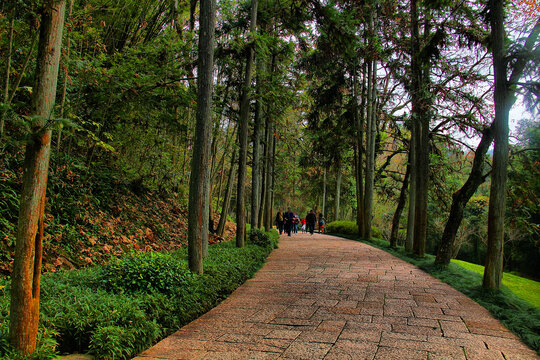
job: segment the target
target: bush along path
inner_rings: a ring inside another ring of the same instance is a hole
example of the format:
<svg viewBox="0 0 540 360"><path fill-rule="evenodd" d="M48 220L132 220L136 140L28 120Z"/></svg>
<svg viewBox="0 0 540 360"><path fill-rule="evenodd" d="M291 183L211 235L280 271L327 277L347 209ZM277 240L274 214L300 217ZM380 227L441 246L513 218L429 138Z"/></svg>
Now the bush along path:
<svg viewBox="0 0 540 360"><path fill-rule="evenodd" d="M280 247L272 253L265 265L254 278L248 281L218 306L150 349L141 353L135 360L180 359L457 359L538 359L537 355L479 305L464 295L412 265L374 247L358 242L327 235L298 235L281 238Z"/></svg>
<svg viewBox="0 0 540 360"><path fill-rule="evenodd" d="M266 234L260 234L243 248L236 248L233 242L223 242L210 247L208 259L204 261L204 275L194 275L187 268L187 248L165 254L153 252L131 254L104 266L97 266L85 269L45 274L42 279L41 308L38 347L30 359L51 359L63 353L91 353L96 360L129 359L150 346L158 340L170 334L215 306L255 273L263 264L267 256L277 244L278 234L274 231ZM0 280L0 360L21 360L11 349L7 341L9 300L9 282Z"/></svg>

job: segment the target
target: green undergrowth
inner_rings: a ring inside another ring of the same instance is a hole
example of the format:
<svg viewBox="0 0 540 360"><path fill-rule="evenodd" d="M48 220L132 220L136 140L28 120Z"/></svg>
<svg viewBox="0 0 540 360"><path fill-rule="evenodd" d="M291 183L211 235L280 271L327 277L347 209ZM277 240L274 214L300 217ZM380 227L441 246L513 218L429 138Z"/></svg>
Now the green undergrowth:
<svg viewBox="0 0 540 360"><path fill-rule="evenodd" d="M188 269L187 248L164 254L155 252L129 254L107 265L77 270L46 274L42 277L39 338L37 349L31 357L25 358L17 357L8 344L7 337L9 322L9 282L0 279L0 359L50 359L61 353L90 353L98 360L129 359L215 306L240 285L255 274L277 243L279 237L276 231L267 232L270 241L261 246L248 242L244 248L236 248L234 242L224 242L209 247L209 256L204 261L204 275L193 274Z"/></svg>
<svg viewBox="0 0 540 360"><path fill-rule="evenodd" d="M402 247L390 248L388 241L376 238L370 240L360 239L355 235L333 233L336 235L350 239L360 241L390 253L397 257L415 265L436 278L448 284L469 297L491 312L493 316L499 320L525 343L540 354L540 310L511 291L507 286L503 285L502 290L498 292L486 291L482 289L482 274L467 269L455 263L451 263L448 267L434 265L434 255L427 255L421 259L405 252ZM528 291L535 291L531 287Z"/></svg>

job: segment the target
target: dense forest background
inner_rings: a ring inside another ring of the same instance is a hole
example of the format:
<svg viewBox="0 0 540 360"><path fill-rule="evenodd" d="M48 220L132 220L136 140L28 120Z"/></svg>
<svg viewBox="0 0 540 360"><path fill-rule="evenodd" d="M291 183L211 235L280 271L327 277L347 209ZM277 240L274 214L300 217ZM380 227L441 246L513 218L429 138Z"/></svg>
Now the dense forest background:
<svg viewBox="0 0 540 360"><path fill-rule="evenodd" d="M352 220L400 246L406 246L410 207L408 190L412 180L411 135L414 131L414 114L421 114L428 125L421 156L427 156L427 214L426 252L436 254L444 234L455 195L472 174L480 143L486 145L479 183L464 210L452 247L452 256L480 264L485 262L491 162L489 133L494 117L492 60L487 10L482 2L420 1L418 18L412 19L408 3L392 0L364 1L259 0L255 34L250 29L250 2L225 0L218 3L215 41L213 115L211 134L210 216L216 233L210 240L214 242L235 237L238 162L241 145L239 130L242 96L248 96L249 116L246 179L246 222L268 227L278 209L290 208L302 217L312 208L333 220ZM197 102L197 59L198 3L173 0L68 0L55 109L46 126L53 129L53 147L47 193L44 247L44 269L75 268L102 262L131 250L168 250L187 245L187 210ZM0 269L3 275L10 274L14 252L25 143L34 130L31 109L42 1L4 1L0 7L1 131L0 154ZM525 68L519 82L517 106L521 113L512 121L504 243L504 269L537 278L540 273L540 128L538 113L538 55ZM522 1L506 4L509 64L523 51L540 13L538 2ZM411 76L421 68L422 102L415 100ZM413 53L410 21L417 21L419 53ZM246 65L253 51L255 61L246 78Z"/></svg>

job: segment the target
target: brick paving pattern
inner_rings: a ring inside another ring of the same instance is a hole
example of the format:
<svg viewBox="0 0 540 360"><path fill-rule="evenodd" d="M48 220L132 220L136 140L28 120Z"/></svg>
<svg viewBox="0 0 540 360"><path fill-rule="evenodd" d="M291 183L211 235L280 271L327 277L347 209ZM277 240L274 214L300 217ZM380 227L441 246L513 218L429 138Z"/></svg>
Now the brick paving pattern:
<svg viewBox="0 0 540 360"><path fill-rule="evenodd" d="M362 243L325 235L298 234L291 237L281 236L279 247L269 256L268 261L260 271L218 306L135 358L139 360L178 359L322 359L329 360L362 359L483 359L540 359L537 355L479 305L454 289L413 266L387 253Z"/></svg>

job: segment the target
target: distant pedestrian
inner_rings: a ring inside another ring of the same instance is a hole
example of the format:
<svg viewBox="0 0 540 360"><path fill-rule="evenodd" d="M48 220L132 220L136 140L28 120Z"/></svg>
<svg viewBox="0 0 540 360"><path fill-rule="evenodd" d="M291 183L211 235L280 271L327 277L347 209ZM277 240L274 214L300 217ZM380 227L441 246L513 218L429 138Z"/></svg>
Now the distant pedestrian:
<svg viewBox="0 0 540 360"><path fill-rule="evenodd" d="M284 215L281 208L278 212L276 215L275 222L280 235L283 233L284 227Z"/></svg>
<svg viewBox="0 0 540 360"><path fill-rule="evenodd" d="M300 222L302 231L304 234L306 231L306 221L304 217Z"/></svg>
<svg viewBox="0 0 540 360"><path fill-rule="evenodd" d="M325 218L323 214L321 213L319 213L318 221L319 229L319 233L324 233L325 231Z"/></svg>
<svg viewBox="0 0 540 360"><path fill-rule="evenodd" d="M315 227L315 225L317 221L317 217L314 211L315 210L310 210L306 217L306 222L308 233L309 231L311 235L313 235Z"/></svg>
<svg viewBox="0 0 540 360"><path fill-rule="evenodd" d="M294 215L294 213L288 207L288 211L284 214L285 224L285 231L287 232L288 236L291 236L291 233L293 229Z"/></svg>
<svg viewBox="0 0 540 360"><path fill-rule="evenodd" d="M294 214L293 223L293 233L296 234L298 233L298 229L300 221L300 220L297 214Z"/></svg>

